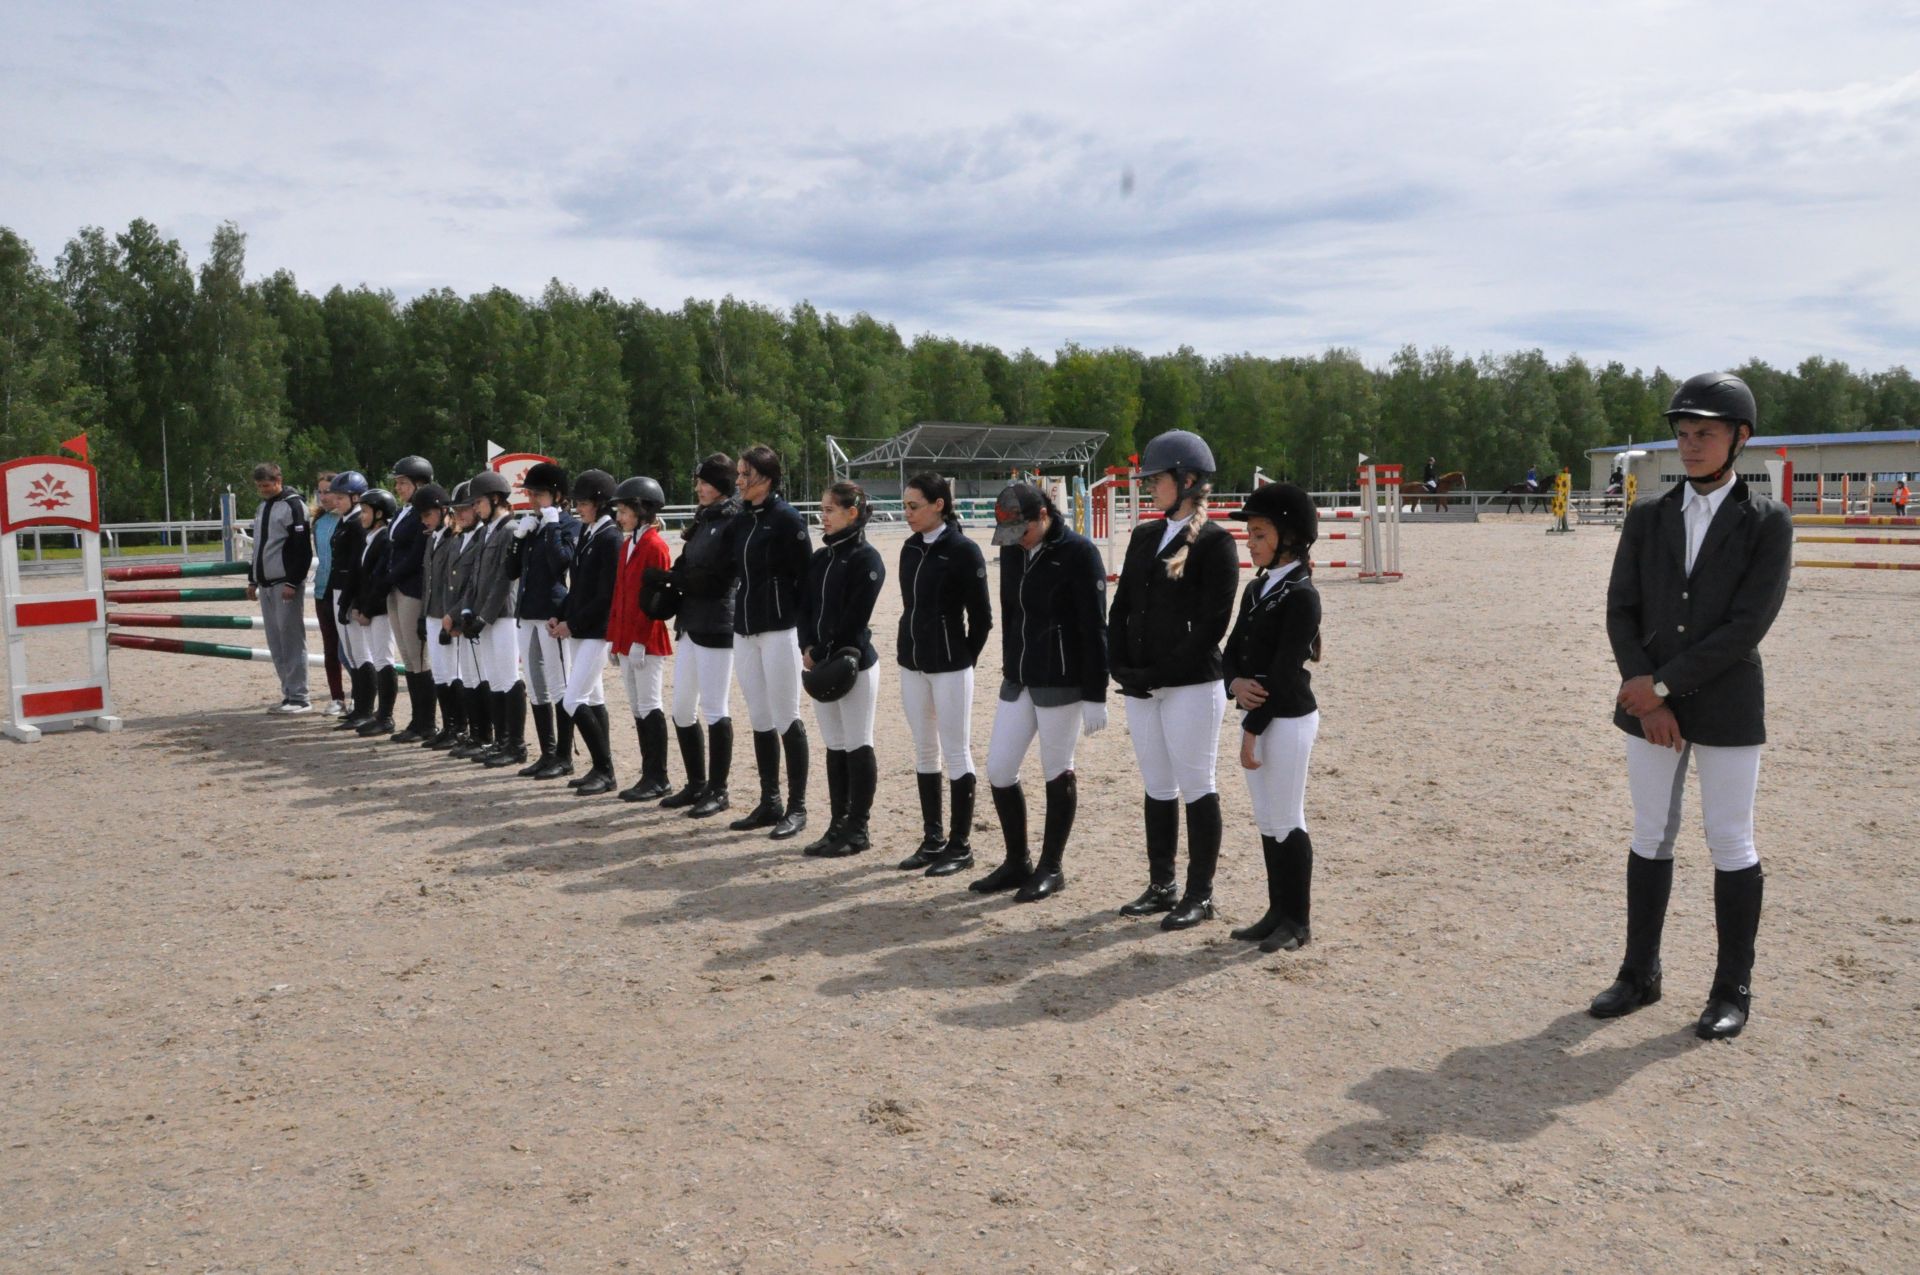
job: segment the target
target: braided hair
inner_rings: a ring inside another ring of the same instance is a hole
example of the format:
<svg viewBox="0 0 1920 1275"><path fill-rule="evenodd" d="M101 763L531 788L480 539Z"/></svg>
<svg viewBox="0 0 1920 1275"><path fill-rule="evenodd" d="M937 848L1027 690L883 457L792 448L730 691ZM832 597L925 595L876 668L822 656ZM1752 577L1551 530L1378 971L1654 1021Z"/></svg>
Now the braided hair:
<svg viewBox="0 0 1920 1275"><path fill-rule="evenodd" d="M1175 553L1164 563L1168 580L1177 581L1182 578L1192 548L1209 518L1207 500L1212 488L1211 482L1203 479L1193 483L1187 490L1185 498L1193 501L1193 511L1181 536L1181 542Z"/></svg>

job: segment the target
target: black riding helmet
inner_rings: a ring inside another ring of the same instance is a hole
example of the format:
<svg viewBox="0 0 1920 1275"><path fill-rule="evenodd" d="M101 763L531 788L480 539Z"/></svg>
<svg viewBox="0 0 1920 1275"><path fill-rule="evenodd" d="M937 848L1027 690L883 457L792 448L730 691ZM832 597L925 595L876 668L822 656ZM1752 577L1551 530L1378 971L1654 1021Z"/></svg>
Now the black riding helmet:
<svg viewBox="0 0 1920 1275"><path fill-rule="evenodd" d="M846 647L836 651L827 659L802 672L802 683L809 696L818 702L833 702L843 698L852 690L858 677L860 652L856 648Z"/></svg>
<svg viewBox="0 0 1920 1275"><path fill-rule="evenodd" d="M1733 467L1745 444L1739 433L1739 425L1746 424L1750 438L1758 423L1757 402L1751 390L1741 378L1728 372L1708 372L1691 377L1677 388L1664 415L1671 425L1676 418L1686 416L1728 420L1733 427L1734 440L1724 463L1708 475L1687 480L1698 485L1716 483Z"/></svg>
<svg viewBox="0 0 1920 1275"><path fill-rule="evenodd" d="M506 508L511 496L512 486L505 476L495 471L487 470L474 476L467 484L471 501L475 503L482 497L492 498L494 517Z"/></svg>
<svg viewBox="0 0 1920 1275"><path fill-rule="evenodd" d="M432 464L424 458L417 455L409 455L395 462L390 471L389 477L405 477L417 484L431 482L434 476Z"/></svg>
<svg viewBox="0 0 1920 1275"><path fill-rule="evenodd" d="M588 469L576 476L572 485L572 498L576 503L583 500L592 502L598 512L604 513L614 496L617 484L611 475L604 470Z"/></svg>
<svg viewBox="0 0 1920 1275"><path fill-rule="evenodd" d="M436 483L428 482L416 488L409 502L410 507L418 513L433 509L443 509L449 507L452 503L445 489Z"/></svg>
<svg viewBox="0 0 1920 1275"><path fill-rule="evenodd" d="M1196 434L1183 430L1173 430L1158 435L1149 441L1140 458L1138 468L1143 479L1150 479L1160 473L1169 472L1174 476L1178 489L1177 502L1184 502L1216 472L1215 458L1208 444Z"/></svg>
<svg viewBox="0 0 1920 1275"><path fill-rule="evenodd" d="M382 488L372 488L359 497L362 507L373 509L383 521L391 521L399 513L399 504L392 493Z"/></svg>
<svg viewBox="0 0 1920 1275"><path fill-rule="evenodd" d="M455 486L451 494L449 503L451 508L456 509L470 508L474 502L470 490L470 482L462 481Z"/></svg>
<svg viewBox="0 0 1920 1275"><path fill-rule="evenodd" d="M522 478L521 487L528 491L544 491L549 493L557 500L566 499L570 486L566 470L551 461L540 461L529 467Z"/></svg>
<svg viewBox="0 0 1920 1275"><path fill-rule="evenodd" d="M1282 543L1304 551L1317 541L1319 530L1319 513L1308 493L1292 483L1269 483L1259 488L1250 495L1243 506L1229 515L1234 520L1245 521L1253 517L1262 517L1274 523L1279 532Z"/></svg>
<svg viewBox="0 0 1920 1275"><path fill-rule="evenodd" d="M664 492L657 480L644 476L634 476L620 482L614 491L610 503L631 505L645 520L667 503Z"/></svg>

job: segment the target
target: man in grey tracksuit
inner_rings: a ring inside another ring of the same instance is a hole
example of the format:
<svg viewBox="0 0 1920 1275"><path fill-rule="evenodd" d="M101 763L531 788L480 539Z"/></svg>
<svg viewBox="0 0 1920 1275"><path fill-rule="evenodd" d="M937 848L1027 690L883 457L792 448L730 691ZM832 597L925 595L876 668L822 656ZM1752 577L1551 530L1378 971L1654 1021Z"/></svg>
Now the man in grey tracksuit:
<svg viewBox="0 0 1920 1275"><path fill-rule="evenodd" d="M313 547L307 507L299 493L283 486L280 466L270 463L256 464L252 476L261 500L253 522L254 554L248 570L248 597L260 603L268 646L281 684L281 701L268 711L290 716L311 711L308 688L308 659L302 587L312 563Z"/></svg>

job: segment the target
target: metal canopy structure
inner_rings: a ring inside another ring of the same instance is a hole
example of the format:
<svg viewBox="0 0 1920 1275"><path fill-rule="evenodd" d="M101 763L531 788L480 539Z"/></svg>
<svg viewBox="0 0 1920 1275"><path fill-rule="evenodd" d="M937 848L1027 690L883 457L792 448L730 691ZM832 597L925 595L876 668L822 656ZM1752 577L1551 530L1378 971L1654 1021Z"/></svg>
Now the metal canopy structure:
<svg viewBox="0 0 1920 1275"><path fill-rule="evenodd" d="M856 470L896 469L903 486L909 469L930 468L939 471L1077 469L1083 479L1090 479L1090 469L1108 434L1099 431L941 422L919 422L889 440L839 439L829 435L827 443L836 479L846 479ZM841 444L850 443L864 448L850 454Z"/></svg>

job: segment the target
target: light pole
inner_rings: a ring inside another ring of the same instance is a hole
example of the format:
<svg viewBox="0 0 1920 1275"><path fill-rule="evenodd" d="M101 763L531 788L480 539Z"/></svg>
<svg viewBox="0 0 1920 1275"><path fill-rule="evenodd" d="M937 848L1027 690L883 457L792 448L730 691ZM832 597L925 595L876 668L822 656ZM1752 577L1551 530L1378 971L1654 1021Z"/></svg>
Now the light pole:
<svg viewBox="0 0 1920 1275"><path fill-rule="evenodd" d="M163 453L163 484L164 518L168 528L163 532L163 544L171 547L171 525L170 478L168 452L167 411L163 409L161 422Z"/></svg>

